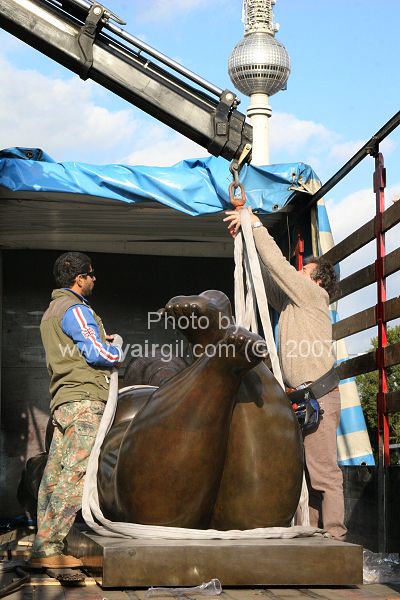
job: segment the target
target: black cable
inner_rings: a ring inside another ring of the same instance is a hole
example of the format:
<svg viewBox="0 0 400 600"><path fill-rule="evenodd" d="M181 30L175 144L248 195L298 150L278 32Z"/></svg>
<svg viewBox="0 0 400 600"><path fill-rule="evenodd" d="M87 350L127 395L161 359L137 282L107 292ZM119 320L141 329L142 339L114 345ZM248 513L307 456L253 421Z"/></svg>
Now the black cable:
<svg viewBox="0 0 400 600"><path fill-rule="evenodd" d="M288 259L287 259L290 263L291 257L291 241L289 223L289 217L287 213L286 214L286 224L287 228L288 244Z"/></svg>

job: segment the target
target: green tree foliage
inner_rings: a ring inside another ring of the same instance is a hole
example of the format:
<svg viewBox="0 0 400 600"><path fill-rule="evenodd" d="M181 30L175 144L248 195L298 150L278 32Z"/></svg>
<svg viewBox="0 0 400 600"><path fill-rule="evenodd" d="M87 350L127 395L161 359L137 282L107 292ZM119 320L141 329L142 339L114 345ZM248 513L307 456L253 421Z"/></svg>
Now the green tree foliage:
<svg viewBox="0 0 400 600"><path fill-rule="evenodd" d="M376 455L378 443L377 434L377 415L376 396L378 389L378 371L370 372L356 377L357 384L371 442L375 455ZM400 413L389 415L390 443L400 443ZM396 365L387 369L389 391L395 391L400 390L400 365ZM388 344L400 343L400 325L387 329ZM371 338L371 346L370 350L377 348L378 342L377 337Z"/></svg>

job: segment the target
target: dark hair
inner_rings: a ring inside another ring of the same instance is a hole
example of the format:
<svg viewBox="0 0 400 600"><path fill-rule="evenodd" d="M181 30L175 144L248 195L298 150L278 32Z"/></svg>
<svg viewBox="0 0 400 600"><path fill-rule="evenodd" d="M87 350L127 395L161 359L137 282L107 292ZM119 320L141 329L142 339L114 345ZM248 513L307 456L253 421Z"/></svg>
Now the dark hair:
<svg viewBox="0 0 400 600"><path fill-rule="evenodd" d="M66 252L56 259L53 269L53 273L56 283L60 287L71 287L79 274L87 273L90 269L91 265L91 258L85 254L78 252Z"/></svg>
<svg viewBox="0 0 400 600"><path fill-rule="evenodd" d="M315 264L316 268L311 272L311 279L315 281L320 280L321 287L325 289L330 297L332 297L338 292L338 278L333 265L322 257L310 256L304 260L304 264Z"/></svg>

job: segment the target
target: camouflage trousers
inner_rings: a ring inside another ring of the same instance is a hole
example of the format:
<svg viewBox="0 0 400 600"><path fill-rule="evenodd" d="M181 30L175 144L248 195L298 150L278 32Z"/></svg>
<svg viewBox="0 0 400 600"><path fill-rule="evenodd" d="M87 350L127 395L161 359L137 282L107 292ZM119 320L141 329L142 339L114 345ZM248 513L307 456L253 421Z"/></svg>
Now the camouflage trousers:
<svg viewBox="0 0 400 600"><path fill-rule="evenodd" d="M104 410L105 404L99 401L85 400L63 404L54 411L53 418L56 425L53 436L48 459L40 485L38 499L37 521L38 529L32 548L32 557L43 557L62 553L64 548L64 539L72 526L77 512L81 507L84 479L88 460L91 452Z"/></svg>

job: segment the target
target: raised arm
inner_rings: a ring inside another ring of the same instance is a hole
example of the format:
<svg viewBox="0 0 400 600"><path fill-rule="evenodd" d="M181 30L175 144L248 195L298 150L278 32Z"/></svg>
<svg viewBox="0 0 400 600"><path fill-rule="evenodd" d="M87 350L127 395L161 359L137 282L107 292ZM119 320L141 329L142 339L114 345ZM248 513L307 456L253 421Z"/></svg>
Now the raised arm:
<svg viewBox="0 0 400 600"><path fill-rule="evenodd" d="M268 302L276 311L281 312L285 301L287 300L287 295L285 294L274 280L265 264L260 259L260 265L264 284Z"/></svg>
<svg viewBox="0 0 400 600"><path fill-rule="evenodd" d="M256 247L262 264L264 265L263 274L267 271L279 289L291 299L295 304L299 305L304 304L305 300L313 289L314 284L295 269L283 255L280 249L256 215L249 209L251 216L252 229ZM227 217L223 220L228 222L228 229L231 235L235 237L240 227L240 211L226 211ZM265 278L265 282L268 283L268 278Z"/></svg>

